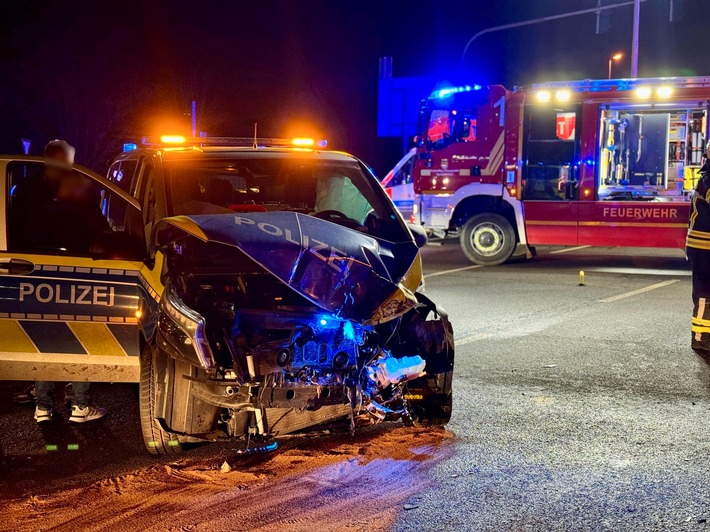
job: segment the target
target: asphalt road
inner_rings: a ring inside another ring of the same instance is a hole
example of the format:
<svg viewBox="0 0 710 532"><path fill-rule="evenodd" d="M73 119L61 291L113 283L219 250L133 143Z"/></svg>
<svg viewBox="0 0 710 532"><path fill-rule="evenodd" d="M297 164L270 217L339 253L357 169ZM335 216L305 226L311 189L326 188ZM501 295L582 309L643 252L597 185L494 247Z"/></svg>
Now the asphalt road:
<svg viewBox="0 0 710 532"><path fill-rule="evenodd" d="M688 266L680 251L612 248L541 248L536 259L490 268L471 267L456 245L425 247L426 293L450 313L457 337L454 415L447 429L422 445L422 435L397 428L392 437L378 428L347 443L341 435L303 442L311 456L344 454L347 467L336 474L314 458L313 464L299 457L290 461L305 469L277 472L253 489L264 494L282 478L299 477L321 513L309 514L326 529L345 527L356 530L704 530L710 517L710 366L689 349L690 281ZM58 422L41 431L31 419L31 408L14 406L8 399L19 383L0 383L0 445L5 459L0 472L0 494L16 519L26 505L29 520L40 499L48 503L71 490L82 490L137 471L174 464L174 458L152 458L143 452L134 390L128 385L94 385L94 399L111 410L106 420L77 428ZM226 459L247 473L275 470L279 455L241 463L232 461L229 444L199 446L185 455L212 470ZM301 521L277 518L286 506L265 507L263 520L280 529L299 529ZM175 524L200 529L200 516L194 513ZM418 465L371 471L372 464L409 464ZM289 456L301 444L290 441L281 456ZM372 503L357 490L371 483ZM46 451L47 443L58 443L58 451ZM585 286L579 286L579 271L585 271ZM69 443L79 443L79 450L66 450ZM18 520L16 528L27 527L28 520ZM406 447L407 456L393 450ZM336 505L331 491L339 492Z"/></svg>
<svg viewBox="0 0 710 532"><path fill-rule="evenodd" d="M422 492L415 503L420 507L400 514L396 530L422 530L439 526L452 529L491 530L551 529L664 530L703 529L710 518L710 367L689 349L690 277L682 252L672 251L613 249L541 249L536 260L489 269L467 267L457 248L446 246L426 252L427 291L452 314L457 335L456 402L449 430L456 435L452 457L434 467L435 486ZM585 286L579 286L579 271L585 272Z"/></svg>

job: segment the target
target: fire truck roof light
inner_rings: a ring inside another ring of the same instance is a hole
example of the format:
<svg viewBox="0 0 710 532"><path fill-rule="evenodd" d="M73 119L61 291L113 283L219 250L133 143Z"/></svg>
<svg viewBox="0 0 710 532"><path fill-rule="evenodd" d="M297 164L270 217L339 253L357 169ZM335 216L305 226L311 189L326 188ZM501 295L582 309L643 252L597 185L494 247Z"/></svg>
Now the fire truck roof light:
<svg viewBox="0 0 710 532"><path fill-rule="evenodd" d="M672 96L673 91L672 87L668 86L660 86L662 87L658 87L657 92L658 97L663 98L668 98Z"/></svg>
<svg viewBox="0 0 710 532"><path fill-rule="evenodd" d="M564 90L558 90L555 94L556 101L565 102L569 101L571 97L571 93L569 90L563 89Z"/></svg>
<svg viewBox="0 0 710 532"><path fill-rule="evenodd" d="M462 86L450 87L438 90L433 93L429 98L446 98L454 94L465 92L477 91L482 89L482 86L478 84L473 85L466 85Z"/></svg>
<svg viewBox="0 0 710 532"><path fill-rule="evenodd" d="M551 99L551 93L548 91L544 90L542 91L538 91L536 94L536 99L540 102L545 103L550 101Z"/></svg>
<svg viewBox="0 0 710 532"><path fill-rule="evenodd" d="M181 135L162 135L160 138L161 143L166 144L183 144L186 142L186 138Z"/></svg>
<svg viewBox="0 0 710 532"><path fill-rule="evenodd" d="M650 97L652 93L652 91L650 87L645 86L641 86L635 89L635 96L641 99L646 99Z"/></svg>
<svg viewBox="0 0 710 532"><path fill-rule="evenodd" d="M138 147L136 143L124 143L123 146L123 150L121 151L126 152L136 150L137 150Z"/></svg>

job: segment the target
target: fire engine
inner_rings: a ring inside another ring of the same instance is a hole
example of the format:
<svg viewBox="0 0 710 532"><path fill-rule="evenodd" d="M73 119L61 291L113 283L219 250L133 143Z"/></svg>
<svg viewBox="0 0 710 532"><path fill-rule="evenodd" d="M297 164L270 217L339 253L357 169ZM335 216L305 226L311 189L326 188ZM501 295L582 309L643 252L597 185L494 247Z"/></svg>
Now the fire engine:
<svg viewBox="0 0 710 532"><path fill-rule="evenodd" d="M683 248L690 206L689 197L701 166L707 134L707 116L710 99L710 77L658 78L550 82L509 90L499 85L469 85L439 89L422 101L416 145L382 181L409 221L421 224L430 234L439 237L458 236L464 253L474 263L486 265L501 264L515 254L533 255L535 245L575 245Z"/></svg>

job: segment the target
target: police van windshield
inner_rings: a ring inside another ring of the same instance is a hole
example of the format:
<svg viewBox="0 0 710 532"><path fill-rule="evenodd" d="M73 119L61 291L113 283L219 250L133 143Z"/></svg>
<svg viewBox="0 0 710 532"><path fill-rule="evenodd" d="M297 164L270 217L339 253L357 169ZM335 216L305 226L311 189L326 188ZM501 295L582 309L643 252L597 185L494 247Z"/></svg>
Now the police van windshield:
<svg viewBox="0 0 710 532"><path fill-rule="evenodd" d="M317 216L387 240L398 241L406 239L407 235L399 218L390 207L383 192L375 189L361 167L357 162L305 159L295 159L291 156L285 157L270 156L258 158L210 159L167 161L165 167L170 215L189 215L252 212L288 211Z"/></svg>
<svg viewBox="0 0 710 532"><path fill-rule="evenodd" d="M480 90L438 97L438 93L424 101L421 110L420 134L426 143L429 149L440 149L456 142L468 142L475 141L477 137L477 128L478 108L486 102L486 91Z"/></svg>

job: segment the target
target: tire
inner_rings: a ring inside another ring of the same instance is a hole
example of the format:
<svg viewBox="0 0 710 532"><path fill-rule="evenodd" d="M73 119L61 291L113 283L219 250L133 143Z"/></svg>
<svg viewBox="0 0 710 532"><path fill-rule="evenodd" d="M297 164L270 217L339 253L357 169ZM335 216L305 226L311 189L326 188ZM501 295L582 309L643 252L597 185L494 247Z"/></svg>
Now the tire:
<svg viewBox="0 0 710 532"><path fill-rule="evenodd" d="M409 383L404 394L415 399L409 399L407 405L411 420L414 426L428 428L447 425L451 416L453 403L451 389L451 382L454 372L448 372L443 374L424 376Z"/></svg>
<svg viewBox="0 0 710 532"><path fill-rule="evenodd" d="M446 425L450 419L452 411L452 392L455 349L453 327L446 312L421 293L415 294L421 306L407 314L401 330L411 342L406 348L408 352L418 354L426 360L425 375L408 382L404 390L404 396L407 401L407 407L412 423L418 427L434 427Z"/></svg>
<svg viewBox="0 0 710 532"><path fill-rule="evenodd" d="M463 250L468 259L476 264L489 266L501 264L510 258L515 249L516 243L515 231L509 221L501 215L493 213L484 213L472 217L463 226L460 237L460 243Z"/></svg>
<svg viewBox="0 0 710 532"><path fill-rule="evenodd" d="M139 402L141 427L145 446L149 453L156 455L173 454L179 453L183 450L181 443L177 436L172 435L162 430L155 420L155 408L158 377L156 370L155 357L160 356L167 356L154 349L147 343L143 348L141 354L140 367Z"/></svg>

